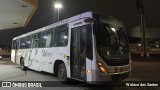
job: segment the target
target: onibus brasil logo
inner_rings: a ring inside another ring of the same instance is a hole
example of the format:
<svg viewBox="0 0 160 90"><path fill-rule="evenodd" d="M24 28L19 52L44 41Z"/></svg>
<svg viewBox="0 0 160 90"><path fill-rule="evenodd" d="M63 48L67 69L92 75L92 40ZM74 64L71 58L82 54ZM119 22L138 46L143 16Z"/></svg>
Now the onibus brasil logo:
<svg viewBox="0 0 160 90"><path fill-rule="evenodd" d="M37 83L33 82L35 83L31 82L2 82L2 87L42 87L42 84L41 83Z"/></svg>

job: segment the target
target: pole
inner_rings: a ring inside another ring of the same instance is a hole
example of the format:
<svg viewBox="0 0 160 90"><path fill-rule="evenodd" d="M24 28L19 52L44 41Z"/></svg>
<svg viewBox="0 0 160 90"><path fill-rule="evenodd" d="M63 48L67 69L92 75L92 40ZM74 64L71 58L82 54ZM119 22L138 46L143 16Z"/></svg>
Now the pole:
<svg viewBox="0 0 160 90"><path fill-rule="evenodd" d="M144 17L144 13L141 13L141 28L143 36L142 38L143 46L143 51L144 55L143 56L145 60L147 56L146 49L146 42L145 29L145 23L144 19L145 21Z"/></svg>
<svg viewBox="0 0 160 90"><path fill-rule="evenodd" d="M57 15L58 13L57 18L59 22L59 8L57 8Z"/></svg>
<svg viewBox="0 0 160 90"><path fill-rule="evenodd" d="M140 13L141 17L141 29L143 36L142 36L143 50L143 57L145 61L147 56L146 51L146 44L145 31L145 24L144 11L143 1L141 0L136 0L136 4L137 8Z"/></svg>

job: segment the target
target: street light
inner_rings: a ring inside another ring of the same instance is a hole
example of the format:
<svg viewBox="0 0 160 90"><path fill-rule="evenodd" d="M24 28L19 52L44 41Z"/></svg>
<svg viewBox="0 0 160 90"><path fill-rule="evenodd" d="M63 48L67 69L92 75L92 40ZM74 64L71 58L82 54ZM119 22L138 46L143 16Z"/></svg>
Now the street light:
<svg viewBox="0 0 160 90"><path fill-rule="evenodd" d="M57 17L58 19L59 22L59 9L62 8L62 4L58 2L54 4L54 7L57 9L58 13L57 12L58 15Z"/></svg>
<svg viewBox="0 0 160 90"><path fill-rule="evenodd" d="M144 12L144 8L143 1L141 0L136 0L136 4L137 8L140 13L141 17L141 29L140 29L142 32L143 38L142 36L143 44L143 48L144 56L143 54L145 60L147 56L146 49L146 42L145 29L145 21Z"/></svg>

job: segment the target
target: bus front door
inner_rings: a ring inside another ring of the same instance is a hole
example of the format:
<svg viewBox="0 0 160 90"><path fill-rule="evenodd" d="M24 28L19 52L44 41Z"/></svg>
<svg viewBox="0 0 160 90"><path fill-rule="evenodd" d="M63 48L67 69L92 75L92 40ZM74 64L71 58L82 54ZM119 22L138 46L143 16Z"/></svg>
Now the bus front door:
<svg viewBox="0 0 160 90"><path fill-rule="evenodd" d="M73 28L71 30L71 77L74 78L81 80L86 81L86 27L82 26L83 27L79 27Z"/></svg>

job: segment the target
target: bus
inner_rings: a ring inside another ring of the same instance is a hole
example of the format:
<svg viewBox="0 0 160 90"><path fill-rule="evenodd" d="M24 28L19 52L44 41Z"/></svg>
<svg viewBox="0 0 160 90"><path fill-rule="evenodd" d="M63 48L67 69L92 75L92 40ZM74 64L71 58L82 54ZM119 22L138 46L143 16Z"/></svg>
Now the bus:
<svg viewBox="0 0 160 90"><path fill-rule="evenodd" d="M41 28L13 38L12 45L11 57L11 61L20 65L21 69L24 70L27 68L32 69L38 71L42 71L55 74L61 82L65 82L69 79L73 79L86 82L87 83L93 83L99 81L113 81L126 79L130 75L131 69L131 61L130 57L128 41L127 32L125 28L123 23L116 19L110 16L106 16L102 14L96 13L89 11L63 20L47 26Z"/></svg>

